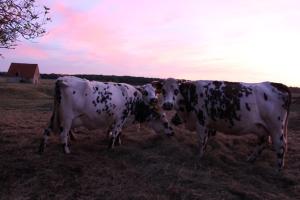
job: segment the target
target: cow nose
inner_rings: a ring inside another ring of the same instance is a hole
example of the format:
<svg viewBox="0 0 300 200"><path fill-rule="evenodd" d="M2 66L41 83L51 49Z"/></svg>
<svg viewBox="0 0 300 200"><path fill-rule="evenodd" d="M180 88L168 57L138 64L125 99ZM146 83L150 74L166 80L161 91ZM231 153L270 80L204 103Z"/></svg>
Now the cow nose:
<svg viewBox="0 0 300 200"><path fill-rule="evenodd" d="M169 102L163 104L163 109L166 110L172 110L173 106L173 104Z"/></svg>
<svg viewBox="0 0 300 200"><path fill-rule="evenodd" d="M175 134L173 130L165 135L169 136L174 136Z"/></svg>
<svg viewBox="0 0 300 200"><path fill-rule="evenodd" d="M156 98L152 98L151 100L150 98L150 103L153 104L157 104L158 103L158 99Z"/></svg>
<svg viewBox="0 0 300 200"><path fill-rule="evenodd" d="M175 134L173 130L171 133L167 134L167 136L174 136Z"/></svg>

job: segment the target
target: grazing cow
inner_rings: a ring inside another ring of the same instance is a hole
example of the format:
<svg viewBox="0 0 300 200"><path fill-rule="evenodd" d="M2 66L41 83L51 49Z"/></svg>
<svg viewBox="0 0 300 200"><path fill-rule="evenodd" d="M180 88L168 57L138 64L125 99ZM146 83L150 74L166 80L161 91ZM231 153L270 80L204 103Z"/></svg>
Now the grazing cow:
<svg viewBox="0 0 300 200"><path fill-rule="evenodd" d="M44 137L40 146L40 152L43 152L51 131L55 132L60 134L65 154L70 152L68 141L68 133L72 136L70 130L82 126L90 129L107 128L109 133L111 133L111 140L109 146L111 148L120 143L120 136L122 128L125 124L147 122L157 132L163 131L168 135L172 135L173 131L166 118L156 107L157 97L155 93L155 88L148 84L138 88L124 83L103 82L91 81L71 76L65 76L57 79L55 87L54 110L49 125L44 132Z"/></svg>
<svg viewBox="0 0 300 200"><path fill-rule="evenodd" d="M170 78L162 82L156 83L156 87L162 92L163 98L163 102L162 106L164 110L176 110L180 119L187 123L187 127L191 130L196 130L199 136L200 146L200 158L203 155L209 134L218 131L229 134L242 135L250 133L257 135L259 139L259 143L248 159L253 162L266 146L269 135L270 136L277 155L278 165L280 171L284 165L284 157L287 147L287 129L289 109L291 100L291 94L287 86L279 83L266 82L250 84L251 83L244 83L220 81L193 81L183 82Z"/></svg>

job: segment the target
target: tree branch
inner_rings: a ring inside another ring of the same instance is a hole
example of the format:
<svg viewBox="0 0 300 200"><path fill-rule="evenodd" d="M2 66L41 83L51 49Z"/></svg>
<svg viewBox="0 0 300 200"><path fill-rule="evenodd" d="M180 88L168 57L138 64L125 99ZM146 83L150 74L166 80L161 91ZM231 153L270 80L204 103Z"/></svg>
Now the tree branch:
<svg viewBox="0 0 300 200"><path fill-rule="evenodd" d="M43 27L47 22L51 20L48 16L49 12L49 8L45 6L39 7L35 5L35 0L0 0L0 48L12 49L16 46L17 38L21 37L25 39L32 39L43 36L46 31Z"/></svg>

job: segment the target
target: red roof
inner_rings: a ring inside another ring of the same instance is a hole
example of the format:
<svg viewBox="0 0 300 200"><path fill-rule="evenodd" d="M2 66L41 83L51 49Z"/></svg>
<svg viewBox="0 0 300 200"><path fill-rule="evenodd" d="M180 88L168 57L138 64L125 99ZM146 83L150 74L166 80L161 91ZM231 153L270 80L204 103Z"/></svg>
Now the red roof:
<svg viewBox="0 0 300 200"><path fill-rule="evenodd" d="M10 67L7 74L9 76L17 76L22 77L27 79L31 79L34 78L35 73L37 72L38 76L39 74L38 64L34 64L18 63L11 63Z"/></svg>

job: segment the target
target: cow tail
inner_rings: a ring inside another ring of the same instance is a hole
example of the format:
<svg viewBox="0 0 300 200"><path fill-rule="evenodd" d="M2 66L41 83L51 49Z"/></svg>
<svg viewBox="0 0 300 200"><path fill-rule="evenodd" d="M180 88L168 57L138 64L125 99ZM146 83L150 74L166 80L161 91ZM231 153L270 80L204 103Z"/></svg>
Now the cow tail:
<svg viewBox="0 0 300 200"><path fill-rule="evenodd" d="M287 90L286 91L288 94L286 101L286 105L287 113L284 124L284 135L286 143L287 143L287 139L288 125L288 121L290 109L291 104L292 100L292 96L291 92L287 86Z"/></svg>
<svg viewBox="0 0 300 200"><path fill-rule="evenodd" d="M50 127L53 132L58 133L59 133L61 121L60 118L60 112L61 94L60 86L61 84L61 80L56 80L55 84L54 99L54 105L52 116L50 122Z"/></svg>
<svg viewBox="0 0 300 200"><path fill-rule="evenodd" d="M287 114L284 123L284 136L287 143L287 134L288 120L290 109L291 102L292 98L292 95L290 89L286 85L279 83L275 83L271 82L270 84L275 88L278 90L281 95L283 100L283 104L282 107L286 110Z"/></svg>

